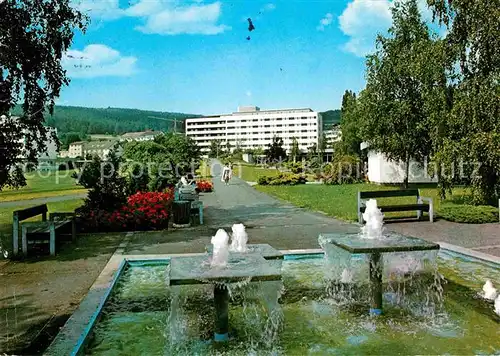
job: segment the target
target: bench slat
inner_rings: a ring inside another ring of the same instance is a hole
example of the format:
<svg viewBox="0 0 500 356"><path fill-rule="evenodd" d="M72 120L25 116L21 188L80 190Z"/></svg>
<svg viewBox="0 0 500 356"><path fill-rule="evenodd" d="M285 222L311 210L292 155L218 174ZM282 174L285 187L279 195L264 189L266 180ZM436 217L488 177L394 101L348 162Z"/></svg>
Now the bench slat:
<svg viewBox="0 0 500 356"><path fill-rule="evenodd" d="M49 222L44 222L42 223L37 223L32 225L32 224L27 225L27 232L31 234L34 233L50 233ZM54 226L56 230L61 227L72 222L69 220L65 220L63 221L54 221Z"/></svg>
<svg viewBox="0 0 500 356"><path fill-rule="evenodd" d="M418 189L406 189L404 190L399 190L375 191L371 191L359 192L361 200L362 199L379 198L392 197L411 196L415 196L415 197L419 196L419 192Z"/></svg>
<svg viewBox="0 0 500 356"><path fill-rule="evenodd" d="M405 211L420 210L426 212L428 212L430 208L429 204L407 204L403 205L396 205L378 206L379 209L383 212L392 212ZM361 212L365 212L366 208L367 207L362 207L360 208Z"/></svg>

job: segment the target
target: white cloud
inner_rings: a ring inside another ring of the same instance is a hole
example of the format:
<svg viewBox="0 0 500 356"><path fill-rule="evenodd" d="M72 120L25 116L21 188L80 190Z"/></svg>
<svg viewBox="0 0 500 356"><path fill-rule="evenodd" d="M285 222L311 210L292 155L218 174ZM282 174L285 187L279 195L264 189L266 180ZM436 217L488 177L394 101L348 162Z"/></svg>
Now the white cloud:
<svg viewBox="0 0 500 356"><path fill-rule="evenodd" d="M74 6L81 11L89 16L93 19L106 20L114 20L123 16L125 11L119 7L119 0L74 0Z"/></svg>
<svg viewBox="0 0 500 356"><path fill-rule="evenodd" d="M212 35L219 34L231 28L218 23L221 13L221 2L204 5L176 6L167 5L159 11L156 7L155 10L148 13L144 10L144 15L146 19L144 26L138 26L137 29L144 33L153 34L173 35L180 34L197 34ZM143 0L145 3L147 0Z"/></svg>
<svg viewBox="0 0 500 356"><path fill-rule="evenodd" d="M362 57L373 51L375 47L375 40L377 33L384 32L390 27L392 22L391 11L391 2L388 0L354 0L349 3L347 7L339 17L339 25L342 32L350 38L344 47L345 50L358 56Z"/></svg>
<svg viewBox="0 0 500 356"><path fill-rule="evenodd" d="M322 31L324 31L325 27L326 27L332 24L333 20L333 16L331 13L327 13L324 18L323 17L320 21L320 23L317 27L317 30Z"/></svg>
<svg viewBox="0 0 500 356"><path fill-rule="evenodd" d="M136 17L149 16L159 12L163 10L166 5L162 1L154 0L140 0L129 7L125 11L125 15Z"/></svg>
<svg viewBox="0 0 500 356"><path fill-rule="evenodd" d="M247 97L251 97L252 96L252 92L248 90L249 91L245 91L247 92L245 93Z"/></svg>
<svg viewBox="0 0 500 356"><path fill-rule="evenodd" d="M137 58L130 56L122 56L119 51L113 49L105 45L99 44L92 44L87 46L82 50L69 50L63 58L62 63L70 78L88 78L108 76L131 76L135 71L135 67Z"/></svg>
<svg viewBox="0 0 500 356"><path fill-rule="evenodd" d="M179 34L201 34L210 35L219 34L231 28L218 23L221 15L221 4L219 1L209 4L204 4L202 0L191 0L190 2L178 0L132 0L128 2L128 8L120 8L119 4L119 0L73 0L76 7L87 14L94 20L106 21L115 20L124 16L142 18L144 22L144 24L135 28L143 33L152 34L174 35ZM274 4L268 4L263 7L267 11L274 9Z"/></svg>
<svg viewBox="0 0 500 356"><path fill-rule="evenodd" d="M272 11L276 9L276 5L272 3L267 3L269 4L265 4L261 9L260 12L268 12Z"/></svg>

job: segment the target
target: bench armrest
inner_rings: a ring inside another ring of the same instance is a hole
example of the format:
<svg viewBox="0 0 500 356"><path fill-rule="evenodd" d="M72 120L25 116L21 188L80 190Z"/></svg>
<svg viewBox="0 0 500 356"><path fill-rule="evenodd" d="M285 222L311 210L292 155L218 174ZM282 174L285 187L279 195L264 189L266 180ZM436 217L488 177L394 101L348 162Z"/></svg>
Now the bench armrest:
<svg viewBox="0 0 500 356"><path fill-rule="evenodd" d="M419 203L424 203L422 202L427 201L430 206L434 205L433 204L433 202L432 198L420 196Z"/></svg>
<svg viewBox="0 0 500 356"><path fill-rule="evenodd" d="M426 197L422 197L421 195L420 200L421 202L426 201L428 202L429 206L429 217L431 224L434 220L434 213L433 202L432 198Z"/></svg>

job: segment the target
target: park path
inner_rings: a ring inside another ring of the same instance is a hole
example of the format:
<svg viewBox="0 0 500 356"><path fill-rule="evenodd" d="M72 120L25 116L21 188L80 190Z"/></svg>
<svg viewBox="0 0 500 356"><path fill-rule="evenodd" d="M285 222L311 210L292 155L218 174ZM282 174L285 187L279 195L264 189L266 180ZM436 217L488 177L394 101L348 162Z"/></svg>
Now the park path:
<svg viewBox="0 0 500 356"><path fill-rule="evenodd" d="M359 227L353 224L343 222L330 218L325 215L308 211L278 200L254 189L240 178L234 176L227 187L221 180L221 164L217 161L211 161L211 173L213 177L214 192L200 194L200 198L204 204L205 225L162 233L140 234L132 238L126 251L129 254L151 254L197 252L203 252L206 245L210 243L211 238L219 228L223 228L230 233L232 224L242 223L246 226L249 237L249 243L266 243L278 249L294 249L319 248L318 237L320 233L337 232L359 231Z"/></svg>
<svg viewBox="0 0 500 356"><path fill-rule="evenodd" d="M319 248L318 237L320 233L345 232L359 232L360 225L340 221L322 214L297 207L258 191L241 179L234 176L228 186L221 182L222 164L217 161L211 161L214 189L213 193L200 193L200 199L204 202L205 225L179 230L170 231L166 234L160 232L135 235L129 245L126 252L130 254L151 254L197 252L202 252L218 228L223 228L230 233L232 224L242 223L246 226L249 237L249 243L267 243L278 249L294 249ZM386 229L436 242L445 242L473 249L500 257L500 224L484 224L480 225L460 224L444 221L439 221L432 223L425 221L386 223Z"/></svg>
<svg viewBox="0 0 500 356"><path fill-rule="evenodd" d="M87 193L79 193L77 194L72 194L56 196L31 199L26 199L14 201L0 202L0 208L9 208L26 207L44 204L49 203L60 202L69 200L82 199L86 198Z"/></svg>

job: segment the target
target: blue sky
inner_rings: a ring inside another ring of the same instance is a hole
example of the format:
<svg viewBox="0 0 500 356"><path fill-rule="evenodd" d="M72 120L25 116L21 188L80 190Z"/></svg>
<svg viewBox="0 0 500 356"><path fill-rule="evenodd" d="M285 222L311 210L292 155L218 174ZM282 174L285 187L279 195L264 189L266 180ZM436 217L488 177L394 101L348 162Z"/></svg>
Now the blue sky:
<svg viewBox="0 0 500 356"><path fill-rule="evenodd" d="M372 50L377 32L385 32L391 23L389 0L341 0L225 1L197 0L193 1L159 0L80 0L76 5L91 17L91 23L85 35L78 33L63 62L72 83L62 91L59 104L95 107L121 107L202 114L217 114L235 111L238 105L255 105L265 108L309 107L320 111L339 108L343 92L347 89L358 91L364 87L364 56ZM252 18L256 30L248 32L248 17Z"/></svg>

